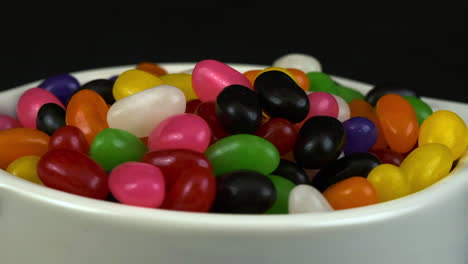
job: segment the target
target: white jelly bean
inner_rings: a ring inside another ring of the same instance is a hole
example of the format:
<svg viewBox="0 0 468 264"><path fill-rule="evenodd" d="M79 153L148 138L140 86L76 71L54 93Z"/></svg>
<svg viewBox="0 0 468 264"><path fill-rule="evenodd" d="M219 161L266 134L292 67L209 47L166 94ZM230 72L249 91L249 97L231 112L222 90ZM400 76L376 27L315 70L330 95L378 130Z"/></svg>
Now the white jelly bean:
<svg viewBox="0 0 468 264"><path fill-rule="evenodd" d="M280 57L274 61L272 66L276 67L287 68L295 68L304 71L305 73L312 72L321 72L322 68L320 63L317 59L312 56L306 54L298 53L290 53Z"/></svg>
<svg viewBox="0 0 468 264"><path fill-rule="evenodd" d="M333 210L329 204L320 191L310 185L300 184L293 188L289 196L289 204L288 206L289 214L309 213L314 212L324 212Z"/></svg>
<svg viewBox="0 0 468 264"><path fill-rule="evenodd" d="M338 113L337 119L342 122L343 122L349 119L350 117L350 109L348 104L342 97L335 95L333 95L338 103L339 110Z"/></svg>

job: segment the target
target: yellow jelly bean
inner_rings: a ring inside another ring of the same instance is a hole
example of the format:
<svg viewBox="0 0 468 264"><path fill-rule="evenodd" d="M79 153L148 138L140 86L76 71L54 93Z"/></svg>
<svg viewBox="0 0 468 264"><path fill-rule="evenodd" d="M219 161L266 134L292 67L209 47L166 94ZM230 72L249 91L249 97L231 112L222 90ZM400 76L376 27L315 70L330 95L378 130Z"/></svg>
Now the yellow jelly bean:
<svg viewBox="0 0 468 264"><path fill-rule="evenodd" d="M280 71L288 75L292 79L299 85L299 84L295 76L288 70L284 68L278 67L268 67L259 72L258 73L255 78L259 75L265 72L270 71Z"/></svg>
<svg viewBox="0 0 468 264"><path fill-rule="evenodd" d="M198 97L194 91L192 87L192 76L191 74L183 73L171 73L173 74L168 74L160 76L160 79L166 84L174 86L178 88L183 92L185 96L187 101L198 99Z"/></svg>
<svg viewBox="0 0 468 264"><path fill-rule="evenodd" d="M419 191L433 184L448 175L452 166L453 161L450 149L445 145L438 143L428 143L413 150L403 161L400 166L400 168L407 177L412 193Z"/></svg>
<svg viewBox="0 0 468 264"><path fill-rule="evenodd" d="M39 161L40 157L32 155L30 156L24 156L17 159L10 163L6 170L9 173L16 176L35 183L43 185L43 184L39 177L37 173L37 165Z"/></svg>
<svg viewBox="0 0 468 264"><path fill-rule="evenodd" d="M123 98L131 95L141 91L147 89L163 84L162 80L156 76L150 73L141 70L135 69L131 69L120 74L116 80L113 87L113 95L115 100L119 100Z"/></svg>
<svg viewBox="0 0 468 264"><path fill-rule="evenodd" d="M453 155L453 160L457 160L464 152L467 146L467 128L464 120L455 113L447 110L439 110L430 115L422 124L420 129L418 143L421 146L430 143L439 143L448 147Z"/></svg>
<svg viewBox="0 0 468 264"><path fill-rule="evenodd" d="M407 178L404 174L402 170L398 167L392 164L381 164L371 170L366 179L373 184L377 192L379 202L383 202L399 198L410 194L411 193Z"/></svg>

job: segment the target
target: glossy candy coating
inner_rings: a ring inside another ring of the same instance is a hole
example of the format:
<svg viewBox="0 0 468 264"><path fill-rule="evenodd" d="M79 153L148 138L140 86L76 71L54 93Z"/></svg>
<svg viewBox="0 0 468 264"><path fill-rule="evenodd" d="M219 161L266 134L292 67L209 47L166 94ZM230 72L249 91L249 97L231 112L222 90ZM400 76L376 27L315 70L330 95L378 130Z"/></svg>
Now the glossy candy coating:
<svg viewBox="0 0 468 264"><path fill-rule="evenodd" d="M136 65L136 69L144 71L152 74L155 76L162 76L168 74L167 70L165 68L158 64L151 62L141 62Z"/></svg>
<svg viewBox="0 0 468 264"><path fill-rule="evenodd" d="M386 140L390 148L395 151L401 153L405 153L411 150L417 142L419 133L419 127L416 113L410 103L400 95L394 94L386 94L379 99L376 105L376 112Z"/></svg>
<svg viewBox="0 0 468 264"><path fill-rule="evenodd" d="M273 175L275 175L283 177L289 180L295 184L297 185L300 184L306 184L309 182L308 177L304 169L297 165L295 162L281 158L278 166L275 171L272 172Z"/></svg>
<svg viewBox="0 0 468 264"><path fill-rule="evenodd" d="M403 171L398 167L392 164L381 164L370 171L368 175L367 180L373 185L376 190L379 202L384 202L403 197L411 193L410 186L407 178Z"/></svg>
<svg viewBox="0 0 468 264"><path fill-rule="evenodd" d="M361 153L353 153L347 156L345 156L331 163L326 167L323 168L316 174L311 183L312 185L322 192L330 186L341 181L351 177L356 176L367 177L368 174L372 169L381 164L380 160L372 154L368 153Z"/></svg>
<svg viewBox="0 0 468 264"><path fill-rule="evenodd" d="M64 73L51 76L46 79L40 84L37 86L50 92L56 96L65 106L68 101L75 91L76 91L80 88L80 84L78 80L73 76L67 73Z"/></svg>
<svg viewBox="0 0 468 264"><path fill-rule="evenodd" d="M306 118L307 119L313 116L321 115L324 116L328 116L332 117L337 118L339 110L339 106L337 101L333 95L328 93L318 91L320 92L313 92L307 95L309 100L310 106L309 112Z"/></svg>
<svg viewBox="0 0 468 264"><path fill-rule="evenodd" d="M402 87L396 84L379 84L375 86L366 94L365 99L367 102L373 106L375 106L380 98L385 95L390 94L396 94L402 96L410 96L419 97L417 93L413 90L405 88Z"/></svg>
<svg viewBox="0 0 468 264"><path fill-rule="evenodd" d="M97 92L85 89L87 90L82 90L73 95L68 104L66 111L66 125L78 127L83 132L89 144L91 144L95 136L100 132L108 127L107 118L108 106L102 97Z"/></svg>
<svg viewBox="0 0 468 264"><path fill-rule="evenodd" d="M421 127L418 140L419 146L431 143L439 143L448 147L452 153L453 160L457 160L465 151L468 143L467 139L468 135L468 131L464 120L457 114L451 111L445 110L438 110L429 116L423 123Z"/></svg>
<svg viewBox="0 0 468 264"><path fill-rule="evenodd" d="M323 71L320 62L314 57L310 55L301 53L290 53L282 56L277 59L271 64L276 67L291 68L296 68L301 70L307 73L310 72L318 72Z"/></svg>
<svg viewBox="0 0 468 264"><path fill-rule="evenodd" d="M49 150L56 149L67 149L77 151L88 155L89 149L89 145L84 135L81 130L76 127L72 126L63 126L54 132L49 141Z"/></svg>
<svg viewBox="0 0 468 264"><path fill-rule="evenodd" d="M0 151L0 168L3 169L7 168L8 165L15 160L21 157L31 155L41 156L47 152L48 148L49 140L49 136L45 133L41 131L35 129L27 128L14 128L6 130L0 131L0 146L2 147L2 151Z"/></svg>
<svg viewBox="0 0 468 264"><path fill-rule="evenodd" d="M280 71L268 71L257 76L254 84L254 88L257 93L258 94L261 106L268 116L273 117L285 118L286 119L293 123L298 123L305 119L309 112L309 100L305 91L300 88L293 79L292 79L286 74Z"/></svg>
<svg viewBox="0 0 468 264"><path fill-rule="evenodd" d="M58 98L55 95L48 91L40 88L31 88L24 92L19 99L17 105L17 116L20 123L23 127L28 128L36 128L37 115L42 105L49 103L54 103L64 108L65 108Z"/></svg>
<svg viewBox="0 0 468 264"><path fill-rule="evenodd" d="M260 214L264 213L273 206L277 196L275 187L272 181L266 176L255 171L247 170L237 170L218 176L217 179L216 198L212 210L213 212L243 214Z"/></svg>
<svg viewBox="0 0 468 264"><path fill-rule="evenodd" d="M335 118L327 116L314 116L306 121L300 130L294 148L294 157L298 165L307 169L319 169L336 160L342 151L345 143L345 131L341 122Z"/></svg>
<svg viewBox="0 0 468 264"><path fill-rule="evenodd" d="M143 156L147 152L147 148L141 140L134 135L126 131L112 128L108 128L103 130L97 135L90 146L90 156L107 171L109 171L120 164L131 161L140 161Z"/></svg>
<svg viewBox="0 0 468 264"><path fill-rule="evenodd" d="M396 166L400 166L401 162L404 160L405 156L402 154L394 151L390 149L374 149L369 152L373 154L383 163L385 164L392 164Z"/></svg>
<svg viewBox="0 0 468 264"><path fill-rule="evenodd" d="M237 84L252 88L249 80L241 73L228 65L216 60L208 59L197 62L192 73L192 87L196 94L202 102L215 101L219 93L226 87L230 85Z"/></svg>
<svg viewBox="0 0 468 264"><path fill-rule="evenodd" d="M305 91L309 91L310 87L310 80L305 72L299 69L293 68L287 68L287 69L294 77L294 78L299 86Z"/></svg>
<svg viewBox="0 0 468 264"><path fill-rule="evenodd" d="M344 151L345 156L355 152L366 152L370 150L372 146L376 143L378 133L377 128L374 123L370 120L364 117L353 117L343 122L343 126L345 130L346 140L345 139Z"/></svg>
<svg viewBox="0 0 468 264"><path fill-rule="evenodd" d="M181 113L181 114L173 115L161 121L152 131L148 138L148 147L150 151L169 149L189 149L200 152L204 152L210 143L211 137L211 131L206 121L202 118L194 114Z"/></svg>
<svg viewBox="0 0 468 264"><path fill-rule="evenodd" d="M139 162L125 162L114 168L108 178L108 183L110 191L117 200L124 204L152 208L159 208L163 202L165 195L165 186L163 174L160 169L150 164Z"/></svg>
<svg viewBox="0 0 468 264"><path fill-rule="evenodd" d="M297 185L292 182L284 177L273 175L267 175L272 182L275 187L276 193L276 199L271 208L264 213L268 214L288 214L288 209L289 197L291 190Z"/></svg>
<svg viewBox="0 0 468 264"><path fill-rule="evenodd" d="M163 84L162 80L156 76L148 72L136 69L131 69L120 74L118 78L115 81L113 88L113 95L115 100L117 101L126 97L147 89Z"/></svg>
<svg viewBox="0 0 468 264"><path fill-rule="evenodd" d="M18 120L8 115L4 115L0 114L0 131L6 130L8 129L21 127L21 125L18 121Z"/></svg>
<svg viewBox="0 0 468 264"><path fill-rule="evenodd" d="M252 69L254 70L250 70L243 72L243 74L249 81L253 88L254 82L255 80L258 75L262 70L260 69Z"/></svg>
<svg viewBox="0 0 468 264"><path fill-rule="evenodd" d="M38 112L37 117L36 123L37 129L42 131L51 136L57 129L66 125L65 118L66 114L65 109L58 105L53 103L49 103L42 105Z"/></svg>
<svg viewBox="0 0 468 264"><path fill-rule="evenodd" d="M202 102L198 99L193 99L195 100L191 100L187 101L186 106L186 108L185 113L195 113L196 110L201 103Z"/></svg>
<svg viewBox="0 0 468 264"><path fill-rule="evenodd" d="M341 97L337 95L333 95L338 104L338 112L337 119L342 122L343 122L349 119L350 117L350 111L349 104Z"/></svg>
<svg viewBox="0 0 468 264"><path fill-rule="evenodd" d="M216 102L216 116L220 123L227 132L231 134L250 134L255 132L261 124L262 118L262 109L260 105L259 99L256 93L247 87L240 85L229 85L222 90L217 97Z"/></svg>
<svg viewBox="0 0 468 264"><path fill-rule="evenodd" d="M421 125L425 119L433 113L432 108L425 102L419 98L418 98L414 96L404 96L405 99L408 100L413 107L416 113L418 120L419 125Z"/></svg>
<svg viewBox="0 0 468 264"><path fill-rule="evenodd" d="M11 174L31 182L42 185L43 184L39 177L37 173L37 165L39 161L40 157L32 155L30 156L24 156L17 159L8 165L6 171Z"/></svg>
<svg viewBox="0 0 468 264"><path fill-rule="evenodd" d="M291 152L295 144L298 132L293 124L287 120L282 118L272 118L260 126L260 128L254 134L265 139L272 143L278 150L281 155Z"/></svg>
<svg viewBox="0 0 468 264"><path fill-rule="evenodd" d="M258 73L256 77L261 74L265 72L272 71L279 71L284 73L290 77L292 79L299 85L299 84L296 78L295 77L288 69L280 67L276 67L272 66L274 67L268 67L264 69L259 72Z"/></svg>
<svg viewBox="0 0 468 264"><path fill-rule="evenodd" d="M107 181L107 174L101 166L84 154L76 151L65 149L54 149L43 155L40 160L37 167L39 176L44 185L48 187L66 192L91 198L100 199L105 200L109 192Z"/></svg>
<svg viewBox="0 0 468 264"><path fill-rule="evenodd" d="M182 91L174 86L166 85L160 85L137 93L119 100L111 106L107 115L106 119L110 127L125 130L141 138L149 136L152 130L162 121L168 117L173 115L180 114L185 112L186 102L185 97Z"/></svg>
<svg viewBox="0 0 468 264"><path fill-rule="evenodd" d="M365 117L372 121L376 126L378 131L378 135L377 140L372 149L383 149L387 147L387 143L384 135L381 126L373 107L366 101L362 99L357 99L349 102L350 113L350 117L355 117L359 116L361 117Z"/></svg>
<svg viewBox="0 0 468 264"><path fill-rule="evenodd" d="M337 93L336 95L340 96L342 98L348 103L354 100L359 99L363 99L365 98L364 94L355 89L344 86L339 84L335 84L335 86Z"/></svg>
<svg viewBox="0 0 468 264"><path fill-rule="evenodd" d="M353 208L365 206L375 204L378 202L377 193L375 189L371 183L367 179L362 177L354 176L339 182L333 185L328 188L322 193L332 207L336 210L348 209Z"/></svg>
<svg viewBox="0 0 468 264"><path fill-rule="evenodd" d="M314 91L321 91L326 92L332 94L338 94L336 86L334 81L328 74L321 72L306 72L308 77L310 81L310 87L309 91L313 92Z"/></svg>
<svg viewBox="0 0 468 264"><path fill-rule="evenodd" d="M107 79L96 79L88 82L82 85L78 90L79 91L85 89L87 89L92 90L96 92L104 99L107 104L111 105L115 103L115 99L113 95L113 88L115 81Z"/></svg>
<svg viewBox="0 0 468 264"><path fill-rule="evenodd" d="M202 102L197 108L195 112L195 114L203 118L207 123L210 126L212 134L212 138L211 143L213 143L217 141L230 135L224 128L219 121L217 116L216 113L216 103L214 102Z"/></svg>
<svg viewBox="0 0 468 264"><path fill-rule="evenodd" d="M277 167L280 160L280 156L278 151L274 145L268 141L258 136L247 134L239 134L224 138L209 146L205 154L213 166L216 177L217 176L230 172L238 170L252 170L267 175L274 171Z"/></svg>
<svg viewBox="0 0 468 264"><path fill-rule="evenodd" d="M181 73L170 73L172 74L167 74L160 76L161 81L162 80L164 84L171 85L180 89L184 94L187 101L198 99L198 97L193 89L192 84L192 76L191 74Z"/></svg>
<svg viewBox="0 0 468 264"><path fill-rule="evenodd" d="M309 185L301 184L294 187L291 191L289 196L288 209L289 214L307 213L332 211L333 209L325 198L320 191Z"/></svg>

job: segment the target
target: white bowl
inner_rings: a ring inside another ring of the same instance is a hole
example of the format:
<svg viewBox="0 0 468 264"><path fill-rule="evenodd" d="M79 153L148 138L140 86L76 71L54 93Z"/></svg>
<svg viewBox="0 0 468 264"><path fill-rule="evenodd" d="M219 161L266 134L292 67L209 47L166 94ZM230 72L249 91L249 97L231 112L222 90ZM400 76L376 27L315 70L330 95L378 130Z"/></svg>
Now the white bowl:
<svg viewBox="0 0 468 264"><path fill-rule="evenodd" d="M359 208L323 213L295 215L234 215L189 213L136 207L81 197L33 184L0 170L0 263L9 264L35 263L60 264L88 263L111 264L125 264L156 263L167 264L184 263L188 264L307 263L389 264L402 263L466 264L468 260L468 160L464 154L457 167L449 176L422 191L397 200ZM16 102L22 92L39 84L40 80L0 93L0 113L14 115ZM130 65L71 73L82 83L95 79L109 77L135 66ZM454 111L468 121L468 105L459 103L427 98L422 98L435 109L446 109ZM341 78L334 77L338 82L366 93L370 89L370 85ZM160 64L171 72L179 72L192 68L194 63ZM250 69L267 67L260 65L229 64L241 72Z"/></svg>

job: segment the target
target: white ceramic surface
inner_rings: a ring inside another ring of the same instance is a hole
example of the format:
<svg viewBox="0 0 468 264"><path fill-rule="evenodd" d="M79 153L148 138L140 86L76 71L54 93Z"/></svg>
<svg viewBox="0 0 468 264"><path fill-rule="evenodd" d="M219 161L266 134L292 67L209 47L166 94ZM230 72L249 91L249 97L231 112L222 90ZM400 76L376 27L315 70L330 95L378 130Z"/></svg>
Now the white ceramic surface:
<svg viewBox="0 0 468 264"><path fill-rule="evenodd" d="M465 154L456 169L446 178L418 193L393 201L355 209L321 213L289 215L232 215L187 213L134 207L80 197L33 184L10 175L0 169L0 264L42 263L53 264L97 263L102 264L132 264L149 263L172 264L217 264L278 263L391 264L400 263L415 264L419 263L430 264L468 264L468 161ZM0 113L13 114L17 100L22 92L37 85L40 81L0 93ZM71 73L83 83L92 79L109 77L134 66L133 65ZM428 98L422 98L435 109L446 109L454 111L468 121L468 107L464 104ZM369 91L371 85L336 77L337 81L364 92ZM179 72L192 68L192 63L161 64L171 72ZM265 66L230 64L241 71Z"/></svg>

